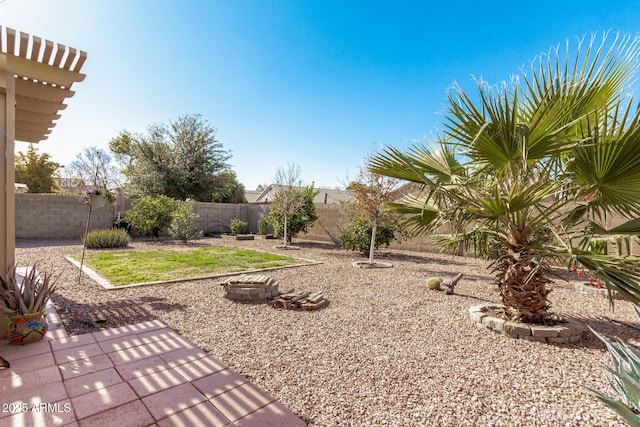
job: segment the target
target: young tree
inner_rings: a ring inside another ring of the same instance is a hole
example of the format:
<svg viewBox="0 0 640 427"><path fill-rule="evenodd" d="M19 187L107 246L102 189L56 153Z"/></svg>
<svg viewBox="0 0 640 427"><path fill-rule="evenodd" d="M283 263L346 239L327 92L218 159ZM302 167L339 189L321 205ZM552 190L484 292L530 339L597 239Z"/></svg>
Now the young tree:
<svg viewBox="0 0 640 427"><path fill-rule="evenodd" d="M55 173L63 166L50 160L50 155L46 153L39 155L35 149L33 144L30 144L26 154L21 152L18 153L15 166L15 181L27 185L29 193L52 193L58 189L55 179Z"/></svg>
<svg viewBox="0 0 640 427"><path fill-rule="evenodd" d="M65 167L65 175L69 177L82 182L87 186L102 190L118 188L121 184L121 180L118 172L112 162L112 158L106 151L95 146L84 148L83 152L77 154L75 160Z"/></svg>
<svg viewBox="0 0 640 427"><path fill-rule="evenodd" d="M282 235L283 239L283 247L285 250L292 236L299 232L306 231L310 225L317 220L317 216L313 200L319 191L314 190L313 185L303 188L300 179L301 171L299 165L288 164L287 169L279 168L276 173L275 182L279 187L274 196L267 219L274 229L274 234L278 236Z"/></svg>
<svg viewBox="0 0 640 427"><path fill-rule="evenodd" d="M352 191L354 198L353 202L347 204L347 209L351 214L371 227L371 233L369 245L369 264L374 265L374 251L378 244L377 239L379 226L395 229L398 220L396 215L392 215L386 208L386 204L391 201L393 195L398 186L399 180L374 173L367 167L363 167L360 171L357 180L350 183L347 189Z"/></svg>
<svg viewBox="0 0 640 427"><path fill-rule="evenodd" d="M154 195L163 194L179 200L191 199L201 201L211 201L216 194L222 191L226 183L224 174L229 170L226 162L231 156L230 152L223 149L222 145L215 137L216 129L198 114L180 116L174 123L149 126L147 135L141 137L132 144L133 165L129 170L132 190L138 195ZM125 143L122 151L127 152Z"/></svg>

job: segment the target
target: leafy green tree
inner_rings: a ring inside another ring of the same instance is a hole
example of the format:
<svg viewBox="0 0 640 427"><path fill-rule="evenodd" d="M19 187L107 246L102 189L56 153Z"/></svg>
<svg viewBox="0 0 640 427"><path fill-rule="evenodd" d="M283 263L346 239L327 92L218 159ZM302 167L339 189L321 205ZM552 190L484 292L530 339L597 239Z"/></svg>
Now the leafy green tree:
<svg viewBox="0 0 640 427"><path fill-rule="evenodd" d="M231 170L227 169L219 173L216 178L216 189L212 196L212 201L218 203L247 203L245 195L245 186L239 182L235 173Z"/></svg>
<svg viewBox="0 0 640 427"><path fill-rule="evenodd" d="M277 170L275 182L278 184L278 189L275 194L266 219L272 226L274 231L274 236L283 238L283 247L286 248L292 237L298 233L307 231L309 227L318 219L315 206L313 202L315 197L320 192L315 190L313 185L306 187L301 187L299 180L301 172L298 165L289 164L287 170L281 168Z"/></svg>
<svg viewBox="0 0 640 427"><path fill-rule="evenodd" d="M125 212L125 220L131 223L131 226L140 232L152 236L157 239L162 231L170 225L174 217L174 212L180 208L180 204L175 200L163 195L157 196L146 196L133 201L131 209Z"/></svg>
<svg viewBox="0 0 640 427"><path fill-rule="evenodd" d="M467 245L479 238L492 239L498 247L498 257L489 265L510 318L535 323L542 322L549 305L550 260L589 270L612 291L616 290L630 301L640 304L640 258L633 256L598 254L589 249L590 240L608 235L638 235L640 227L640 113L627 89L637 72L640 58L639 39L627 37L603 38L599 44L593 36L590 42L572 46L568 43L566 52L554 49L532 64L529 72L500 85L490 86L482 81L477 82L477 93L472 97L459 87L452 88L442 134L428 144L417 144L405 152L389 147L370 161L373 172L416 183L423 192L410 194L394 206L397 212L409 215L406 224L416 233L437 233L440 226L447 225L453 233L437 242L453 249L461 242ZM632 220L607 231L597 222L609 212L616 212Z"/></svg>
<svg viewBox="0 0 640 427"><path fill-rule="evenodd" d="M132 173L131 169L133 164L133 150L137 137L129 131L123 130L115 137L109 141L109 149L113 154L122 174L128 178Z"/></svg>
<svg viewBox="0 0 640 427"><path fill-rule="evenodd" d="M180 200L212 201L215 194L224 193L224 186L228 183L224 176L228 171L227 161L231 156L215 138L216 129L198 114L180 116L176 121L168 124L153 125L148 128L148 134L132 141L114 143L115 148L123 153L130 152L133 159L132 165L128 170L132 192L137 195L163 195Z"/></svg>
<svg viewBox="0 0 640 427"><path fill-rule="evenodd" d="M34 144L30 144L26 154L21 152L18 153L15 166L15 181L27 185L29 193L54 193L58 188L55 179L55 173L63 166L50 160L50 155L46 153L38 154L33 145Z"/></svg>

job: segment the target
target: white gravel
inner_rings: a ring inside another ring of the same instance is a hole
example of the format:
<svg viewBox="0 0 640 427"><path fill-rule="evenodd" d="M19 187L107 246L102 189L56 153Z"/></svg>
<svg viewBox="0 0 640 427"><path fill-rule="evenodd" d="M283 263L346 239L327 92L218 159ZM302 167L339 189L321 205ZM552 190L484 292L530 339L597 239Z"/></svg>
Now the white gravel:
<svg viewBox="0 0 640 427"><path fill-rule="evenodd" d="M224 298L219 279L106 291L85 276L78 285L78 272L62 256L80 254L82 247L77 241L17 241L17 259L23 265L39 261L40 267L61 273L58 290L53 299L69 334L79 334L158 318L256 384L313 426L622 426L613 413L585 392L582 386L609 390L601 364L611 365L604 347L589 331L579 344L557 346L512 339L477 329L468 318L468 307L484 301L499 302L497 290L482 261L432 254L397 251L379 251L379 259L395 266L387 269L359 269L350 264L362 258L327 243L296 241L300 249L287 254L324 262L318 265L269 272L280 283L281 290L321 290L330 301L329 307L315 312L280 311L263 304L238 304ZM640 331L599 318L603 316L640 326L630 303L617 301L613 312L604 298L577 293L571 281L554 283L550 298L555 312L577 318L595 329L640 347ZM425 283L428 276L452 277L459 272L465 273L452 296L426 289ZM228 241L207 239L196 244L232 245L274 251L275 241ZM135 241L132 248L172 248L171 242L155 243Z"/></svg>

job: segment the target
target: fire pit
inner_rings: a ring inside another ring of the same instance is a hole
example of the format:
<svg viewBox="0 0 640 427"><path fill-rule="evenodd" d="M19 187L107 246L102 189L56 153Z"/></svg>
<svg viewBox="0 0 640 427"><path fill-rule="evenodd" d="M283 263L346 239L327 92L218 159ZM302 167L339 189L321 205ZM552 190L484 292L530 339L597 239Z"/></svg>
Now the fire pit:
<svg viewBox="0 0 640 427"><path fill-rule="evenodd" d="M224 288L226 293L225 297L233 301L250 302L267 302L280 295L278 288L278 282L268 276L244 274L243 275L231 277L221 284Z"/></svg>

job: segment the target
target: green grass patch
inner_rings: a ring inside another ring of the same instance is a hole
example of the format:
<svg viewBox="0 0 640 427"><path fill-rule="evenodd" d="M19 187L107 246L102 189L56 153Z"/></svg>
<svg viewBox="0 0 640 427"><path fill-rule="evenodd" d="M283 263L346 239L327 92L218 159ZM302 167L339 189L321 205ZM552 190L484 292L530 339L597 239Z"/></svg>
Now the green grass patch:
<svg viewBox="0 0 640 427"><path fill-rule="evenodd" d="M240 272L250 270L278 267L307 263L304 261L286 256L232 247L223 247L212 246L187 250L125 251L112 251L85 255L85 264L100 275L108 280L115 286L158 281L190 278L209 275Z"/></svg>

